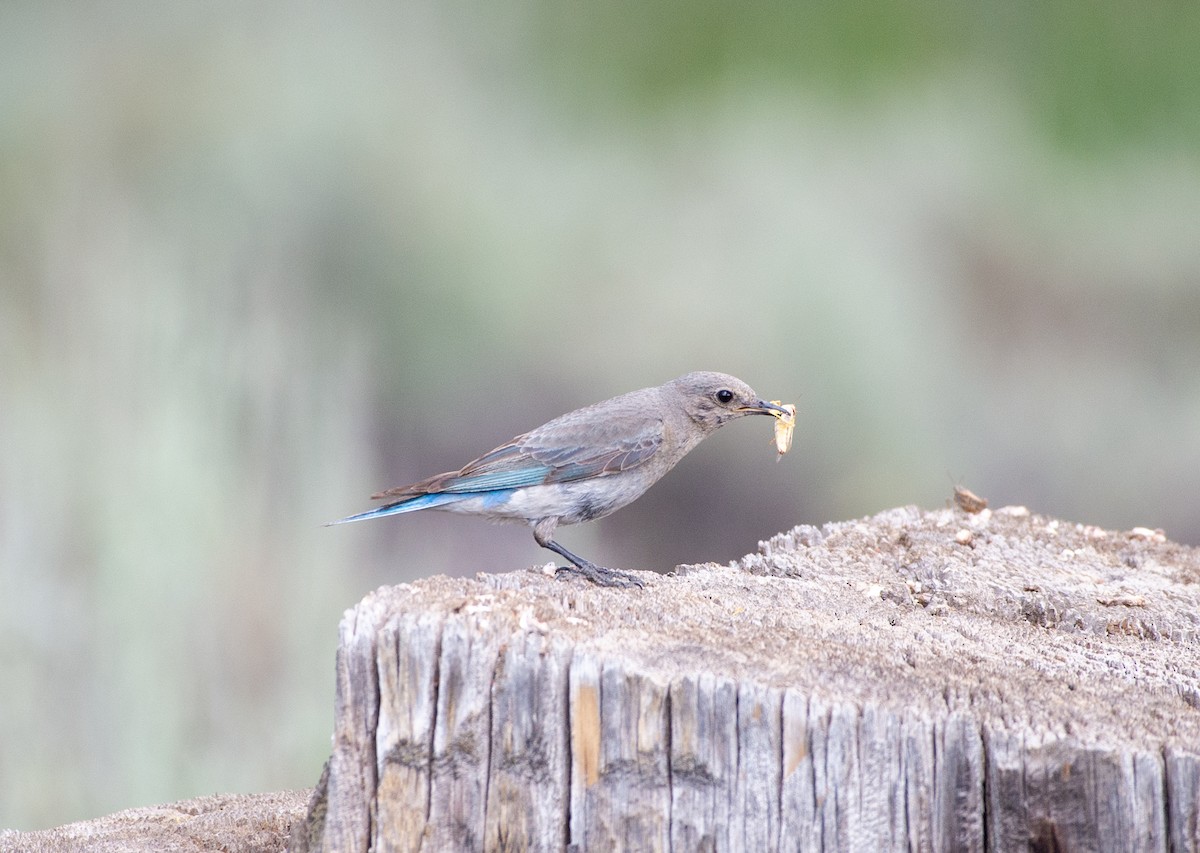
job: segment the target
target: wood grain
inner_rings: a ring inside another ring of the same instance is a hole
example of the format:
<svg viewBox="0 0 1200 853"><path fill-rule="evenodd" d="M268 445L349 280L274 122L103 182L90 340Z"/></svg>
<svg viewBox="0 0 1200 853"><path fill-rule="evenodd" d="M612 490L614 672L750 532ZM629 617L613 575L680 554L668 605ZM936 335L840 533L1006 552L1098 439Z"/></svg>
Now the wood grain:
<svg viewBox="0 0 1200 853"><path fill-rule="evenodd" d="M1034 516L1017 507L978 512L902 508L859 521L792 529L733 566L682 566L675 577L644 574L645 590L602 589L532 571L458 579L437 578L377 591L348 613L341 630L334 749L307 831L295 833L292 850L779 850L988 851L1017 850L1186 851L1200 846L1200 553L1146 529L1116 532Z"/></svg>

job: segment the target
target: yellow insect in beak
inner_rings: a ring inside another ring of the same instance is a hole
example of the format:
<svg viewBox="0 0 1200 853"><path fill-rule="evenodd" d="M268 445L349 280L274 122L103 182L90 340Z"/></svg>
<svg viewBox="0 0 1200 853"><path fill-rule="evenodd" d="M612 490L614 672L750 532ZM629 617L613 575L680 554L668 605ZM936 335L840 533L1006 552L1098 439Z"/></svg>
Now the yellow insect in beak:
<svg viewBox="0 0 1200 853"><path fill-rule="evenodd" d="M781 401L769 401L782 409L783 413L773 413L775 418L774 431L774 440L778 455L777 460L787 453L791 446L795 424L796 405L792 404L782 404Z"/></svg>

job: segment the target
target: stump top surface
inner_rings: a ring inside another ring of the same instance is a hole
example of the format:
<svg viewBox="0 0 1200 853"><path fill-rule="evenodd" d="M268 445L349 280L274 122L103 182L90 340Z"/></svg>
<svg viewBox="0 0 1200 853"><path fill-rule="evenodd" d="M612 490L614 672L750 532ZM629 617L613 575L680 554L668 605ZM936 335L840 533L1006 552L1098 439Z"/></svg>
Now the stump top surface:
<svg viewBox="0 0 1200 853"><path fill-rule="evenodd" d="M91 853L131 853L135 851L163 851L167 853L198 853L216 850L259 851L280 851L284 849L291 825L303 816L312 790L295 790L262 794L205 796L174 803L129 809L99 818L69 824L52 829L30 832L0 831L0 849L36 853L61 853L65 851L87 851Z"/></svg>
<svg viewBox="0 0 1200 853"><path fill-rule="evenodd" d="M1170 542L1159 532L1139 528L1121 533L1032 515L1020 507L969 515L957 510L922 511L910 506L857 521L798 527L760 544L759 551L734 564L681 566L673 577L644 573L645 590L616 590L557 580L538 570L454 580L443 576L375 591L347 616L381 625L402 613L460 614L482 630L534 632L603 658L619 657L662 679L700 674L780 688L795 687L836 702L868 702L920 714L961 712L1032 739L1069 736L1081 743L1120 740L1151 749L1200 742L1200 550Z"/></svg>

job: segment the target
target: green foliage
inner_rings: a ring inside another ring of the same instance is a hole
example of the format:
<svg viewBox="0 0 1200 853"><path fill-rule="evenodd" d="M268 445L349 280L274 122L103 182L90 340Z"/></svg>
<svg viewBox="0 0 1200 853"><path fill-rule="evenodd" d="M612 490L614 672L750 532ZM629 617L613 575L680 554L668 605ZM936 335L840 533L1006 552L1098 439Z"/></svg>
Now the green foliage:
<svg viewBox="0 0 1200 853"><path fill-rule="evenodd" d="M943 76L991 77L999 88L1012 87L1050 135L1071 150L1086 152L1143 144L1200 146L1200 6L1175 0L1142 4L1119 0L1062 2L961 3L950 0L878 0L868 3L818 2L758 2L731 4L717 0L572 4L550 0L527 7L535 52L568 101L579 98L616 109L660 110L747 80L817 88L854 103L857 99Z"/></svg>

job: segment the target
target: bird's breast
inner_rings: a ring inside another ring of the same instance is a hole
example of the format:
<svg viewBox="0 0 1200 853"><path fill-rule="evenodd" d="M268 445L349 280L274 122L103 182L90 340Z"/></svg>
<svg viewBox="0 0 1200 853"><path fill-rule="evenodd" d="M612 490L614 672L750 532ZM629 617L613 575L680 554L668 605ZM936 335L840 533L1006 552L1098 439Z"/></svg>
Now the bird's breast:
<svg viewBox="0 0 1200 853"><path fill-rule="evenodd" d="M561 524L574 524L601 518L617 510L639 497L650 484L638 478L617 475L575 482L540 485L515 489L502 505L492 509L495 514L531 520L552 517L558 518Z"/></svg>

